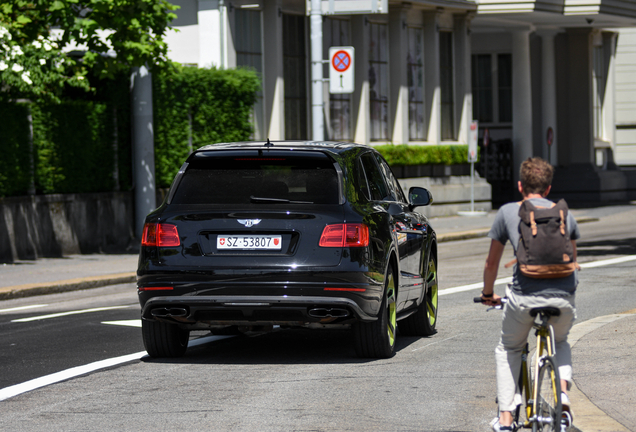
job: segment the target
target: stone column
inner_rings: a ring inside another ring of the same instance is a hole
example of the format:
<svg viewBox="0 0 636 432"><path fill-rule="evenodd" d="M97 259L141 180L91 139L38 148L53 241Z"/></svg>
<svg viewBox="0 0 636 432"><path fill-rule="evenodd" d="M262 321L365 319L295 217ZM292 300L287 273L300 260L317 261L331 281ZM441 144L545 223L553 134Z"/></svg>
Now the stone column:
<svg viewBox="0 0 636 432"><path fill-rule="evenodd" d="M532 156L533 149L532 110L531 65L530 59L529 30L512 31L512 105L513 129L512 133L513 149L513 176L515 183L518 179L519 168L522 161Z"/></svg>
<svg viewBox="0 0 636 432"><path fill-rule="evenodd" d="M265 110L266 138L274 140L285 140L284 90L283 59L283 37L281 5L281 0L269 0L264 2L263 21L267 26L263 32L264 59L263 88Z"/></svg>
<svg viewBox="0 0 636 432"><path fill-rule="evenodd" d="M409 112L408 89L407 67L408 39L406 20L407 9L398 6L390 9L389 14L389 29L390 69L389 73L391 78L390 83L390 104L391 123L393 127L392 140L394 144L404 144L409 142Z"/></svg>
<svg viewBox="0 0 636 432"><path fill-rule="evenodd" d="M559 152L559 161L561 165L568 166L574 164L588 164L593 165L595 161L593 128L592 59L591 29L585 28L566 29L567 35L567 56L564 60L567 64L567 108L565 113L567 124L567 131L560 131L568 134L567 147Z"/></svg>
<svg viewBox="0 0 636 432"><path fill-rule="evenodd" d="M438 12L424 13L424 49L425 89L425 106L428 123L427 141L432 144L439 144L441 141L441 100L439 54L439 35Z"/></svg>
<svg viewBox="0 0 636 432"><path fill-rule="evenodd" d="M369 32L366 15L354 15L351 20L351 36L352 44L355 49L355 71L354 69L355 90L352 96L352 115L354 119L354 142L365 144L370 144L370 129L369 80L368 76L369 72L368 54L369 38Z"/></svg>
<svg viewBox="0 0 636 432"><path fill-rule="evenodd" d="M538 32L542 40L542 80L541 84L542 90L542 125L541 132L542 152L541 157L548 161L554 166L558 165L557 147L558 143L557 122L556 78L554 40L557 30L547 29ZM547 134L548 128L552 128L553 134L552 145L548 147L547 140Z"/></svg>
<svg viewBox="0 0 636 432"><path fill-rule="evenodd" d="M468 143L468 133L473 115L472 108L471 58L470 31L470 20L473 18L467 14L454 16L454 22L455 76L455 118L459 120L457 137L460 143Z"/></svg>

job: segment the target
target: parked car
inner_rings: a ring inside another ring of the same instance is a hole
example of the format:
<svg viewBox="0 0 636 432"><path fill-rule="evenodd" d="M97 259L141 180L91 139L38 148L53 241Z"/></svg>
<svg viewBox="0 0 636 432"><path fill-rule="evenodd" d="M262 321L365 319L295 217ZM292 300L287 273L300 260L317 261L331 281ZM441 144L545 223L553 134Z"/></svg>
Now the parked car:
<svg viewBox="0 0 636 432"><path fill-rule="evenodd" d="M356 354L362 357L385 358L393 356L397 329L404 335L431 335L435 333L438 304L437 254L436 235L426 217L414 210L432 203L432 194L424 188L412 187L407 199L385 160L373 147L349 143L303 142L292 141L268 142L250 142L207 145L192 153L178 172L163 204L146 217L137 273L144 345L151 357L178 357L186 352L190 331L267 330L275 326L316 328L351 327Z"/></svg>

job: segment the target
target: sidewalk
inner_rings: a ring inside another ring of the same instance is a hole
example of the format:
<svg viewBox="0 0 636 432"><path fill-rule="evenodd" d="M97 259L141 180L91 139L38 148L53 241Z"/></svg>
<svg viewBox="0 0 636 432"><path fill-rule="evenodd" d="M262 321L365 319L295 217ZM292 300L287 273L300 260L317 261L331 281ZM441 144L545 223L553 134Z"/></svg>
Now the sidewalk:
<svg viewBox="0 0 636 432"><path fill-rule="evenodd" d="M633 344L636 334L636 310L621 314L603 317L575 325L570 336L574 356L577 360L575 382L571 395L575 417L575 426L572 430L583 432L609 432L636 431L636 413L633 409L636 404L636 364L633 360ZM137 254L100 255L75 255L57 259L49 258L0 265L0 309L2 309L2 300L126 283L132 283L136 281ZM437 217L429 219L440 242L485 237L497 212L493 211L484 215L467 217L463 216ZM625 206L571 210L579 223L597 221L604 217L626 210ZM591 402L586 395L593 395ZM613 354L608 358L607 352Z"/></svg>

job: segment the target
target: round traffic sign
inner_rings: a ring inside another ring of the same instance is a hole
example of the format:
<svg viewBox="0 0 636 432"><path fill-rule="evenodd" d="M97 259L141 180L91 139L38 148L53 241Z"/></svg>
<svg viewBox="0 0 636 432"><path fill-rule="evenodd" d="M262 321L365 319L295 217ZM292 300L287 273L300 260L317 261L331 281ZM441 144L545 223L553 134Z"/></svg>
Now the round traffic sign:
<svg viewBox="0 0 636 432"><path fill-rule="evenodd" d="M343 50L340 50L335 53L332 58L332 65L335 70L339 72L345 72L350 67L352 62L349 53Z"/></svg>

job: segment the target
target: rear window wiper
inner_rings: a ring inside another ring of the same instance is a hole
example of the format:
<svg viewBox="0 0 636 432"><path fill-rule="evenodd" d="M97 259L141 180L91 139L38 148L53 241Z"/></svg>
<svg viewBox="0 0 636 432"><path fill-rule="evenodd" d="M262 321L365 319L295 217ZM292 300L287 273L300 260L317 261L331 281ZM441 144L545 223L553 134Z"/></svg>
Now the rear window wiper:
<svg viewBox="0 0 636 432"><path fill-rule="evenodd" d="M272 198L260 197L250 196L250 199L252 203L277 203L300 204L313 204L313 202L305 201L294 201L286 199Z"/></svg>

